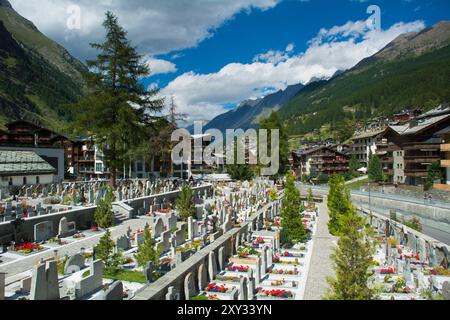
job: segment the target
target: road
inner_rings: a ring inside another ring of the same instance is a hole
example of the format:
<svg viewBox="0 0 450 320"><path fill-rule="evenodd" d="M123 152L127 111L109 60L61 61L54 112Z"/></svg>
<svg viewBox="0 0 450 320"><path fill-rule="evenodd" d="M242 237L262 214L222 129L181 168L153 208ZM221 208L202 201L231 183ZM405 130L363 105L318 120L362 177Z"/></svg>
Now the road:
<svg viewBox="0 0 450 320"><path fill-rule="evenodd" d="M427 219L421 219L423 227L422 233L446 244L450 246L450 233L445 230L450 230L450 226L443 222L438 222ZM390 194L384 194L377 192L371 192L369 197L374 198L390 199L401 202L406 202L423 205L425 200L409 197ZM367 209L370 209L389 218L390 211L395 208L379 207L375 206L372 204L370 208L368 204L357 203ZM450 209L450 203L435 201L433 201L427 205L431 207ZM328 187L322 186L312 186L312 190L318 190L324 192L328 192ZM350 194L355 195L369 196L369 192L357 191L352 190ZM398 216L403 214L406 219L412 216L410 213L395 209ZM303 186L300 187L309 188L309 186Z"/></svg>

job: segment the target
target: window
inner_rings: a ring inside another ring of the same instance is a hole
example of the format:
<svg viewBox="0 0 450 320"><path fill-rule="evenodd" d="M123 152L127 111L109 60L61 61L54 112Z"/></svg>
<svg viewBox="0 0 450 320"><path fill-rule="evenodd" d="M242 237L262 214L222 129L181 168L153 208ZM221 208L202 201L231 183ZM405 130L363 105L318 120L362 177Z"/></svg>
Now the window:
<svg viewBox="0 0 450 320"><path fill-rule="evenodd" d="M11 186L13 185L13 180L11 176L9 179L9 184L8 182L9 186Z"/></svg>
<svg viewBox="0 0 450 320"><path fill-rule="evenodd" d="M26 185L27 183L27 178L25 177L23 177L23 185Z"/></svg>
<svg viewBox="0 0 450 320"><path fill-rule="evenodd" d="M36 176L36 184L40 184L40 177L38 176Z"/></svg>
<svg viewBox="0 0 450 320"><path fill-rule="evenodd" d="M103 171L103 167L101 163L96 163L96 171L98 172L102 172Z"/></svg>

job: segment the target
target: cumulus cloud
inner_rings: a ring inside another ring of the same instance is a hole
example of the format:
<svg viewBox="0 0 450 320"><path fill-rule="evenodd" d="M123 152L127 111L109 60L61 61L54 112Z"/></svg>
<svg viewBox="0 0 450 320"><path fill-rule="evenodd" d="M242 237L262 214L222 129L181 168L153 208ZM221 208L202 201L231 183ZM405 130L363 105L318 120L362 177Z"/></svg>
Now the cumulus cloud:
<svg viewBox="0 0 450 320"><path fill-rule="evenodd" d="M254 9L267 10L277 5L280 0L233 0L221 1L199 0L150 0L36 0L11 0L12 5L21 15L34 22L40 30L63 45L72 53L82 59L92 56L94 52L87 44L101 41L104 35L102 24L105 12L109 10L118 15L121 23L128 32L135 45L139 46L139 51L153 56L177 50L193 47L213 34L214 30L233 17L237 13ZM72 30L67 27L67 23L72 13L69 9L74 5L80 7L81 28Z"/></svg>
<svg viewBox="0 0 450 320"><path fill-rule="evenodd" d="M291 54L293 47L289 45L285 51L277 51L273 50L256 56L253 62L248 64L236 63L230 63L215 73L201 74L190 72L181 75L168 84L161 93L165 95L173 95L177 104L183 113L189 114L189 120L209 120L226 110L224 106L238 103L251 97L266 95L280 89L284 89L289 85L300 83L307 83L314 78L328 78L332 76L339 70L346 70L354 66L363 59L375 54L402 33L422 30L425 26L421 20L409 23L398 23L385 30L371 30L365 21L349 22L344 25L320 30L316 37L309 42L309 47L305 52L295 55Z"/></svg>
<svg viewBox="0 0 450 320"><path fill-rule="evenodd" d="M177 71L177 68L175 64L169 61L161 59L150 57L146 57L145 59L145 63L149 66L151 73L152 76L159 74L162 74L173 73Z"/></svg>

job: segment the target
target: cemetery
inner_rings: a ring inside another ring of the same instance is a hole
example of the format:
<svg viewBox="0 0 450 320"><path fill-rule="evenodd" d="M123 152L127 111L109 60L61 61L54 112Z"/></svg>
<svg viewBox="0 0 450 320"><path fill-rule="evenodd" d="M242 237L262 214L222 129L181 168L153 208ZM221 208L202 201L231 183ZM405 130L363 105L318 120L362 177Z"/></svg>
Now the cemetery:
<svg viewBox="0 0 450 320"><path fill-rule="evenodd" d="M301 241L290 241L283 230L288 223L283 205L284 190L279 190L272 181L259 179L252 182L224 182L209 184L195 184L191 186L192 203L187 207L180 203L185 186L175 186L169 181L134 181L121 184L111 205L114 215L114 224L109 228L99 227L95 222L95 213L106 196L106 186L100 182L90 183L57 185L44 192L38 188L26 191L15 200L7 199L3 204L3 221L0 225L0 238L4 245L0 255L0 298L12 300L304 300L308 278L316 266L311 265L319 216L323 213L315 203L318 198L302 200L299 224L304 232ZM372 240L376 248L371 269L370 285L377 294L376 299L394 300L426 299L432 296L448 294L448 248L432 239L383 217L371 214L369 220L376 233ZM45 196L51 196L53 202L61 201L68 204L48 205ZM19 210L27 202L26 212ZM14 266L28 263L28 268ZM360 214L367 216L362 208Z"/></svg>

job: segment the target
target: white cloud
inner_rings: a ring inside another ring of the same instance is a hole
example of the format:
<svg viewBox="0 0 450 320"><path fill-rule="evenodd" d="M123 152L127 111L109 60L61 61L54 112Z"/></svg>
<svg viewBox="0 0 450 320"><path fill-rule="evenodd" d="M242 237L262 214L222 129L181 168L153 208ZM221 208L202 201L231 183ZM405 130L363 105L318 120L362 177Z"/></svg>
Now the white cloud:
<svg viewBox="0 0 450 320"><path fill-rule="evenodd" d="M130 40L139 47L139 51L152 56L177 50L193 47L203 40L211 36L216 28L220 27L224 22L232 18L237 13L254 9L266 10L276 6L280 0L214 0L169 0L95 0L11 0L13 7L26 18L34 22L40 30L60 43L76 56L83 59L91 55L95 52L89 47L89 43L101 41L104 35L102 24L105 12L109 10L118 15L120 22L129 33ZM67 21L70 16L67 11L71 5L78 5L81 10L81 30L68 30Z"/></svg>
<svg viewBox="0 0 450 320"><path fill-rule="evenodd" d="M259 55L250 64L230 63L215 73L205 74L199 74L191 72L181 75L168 84L169 85L160 92L164 95L174 95L177 104L181 112L189 114L189 120L209 120L225 111L224 105L238 103L251 97L264 95L280 89L285 89L288 84L307 83L313 78L329 78L339 70L346 70L354 66L363 59L375 54L402 33L422 30L425 26L422 20L410 23L398 23L385 30L370 30L365 21L356 22L349 22L342 26L337 26L330 29L322 29L315 38L309 42L309 47L305 52L289 57L289 52L273 50Z"/></svg>
<svg viewBox="0 0 450 320"><path fill-rule="evenodd" d="M173 73L177 71L177 68L175 64L169 61L161 59L153 58L154 57L149 57L145 59L145 63L149 66L151 73L152 76L159 74L162 74Z"/></svg>

